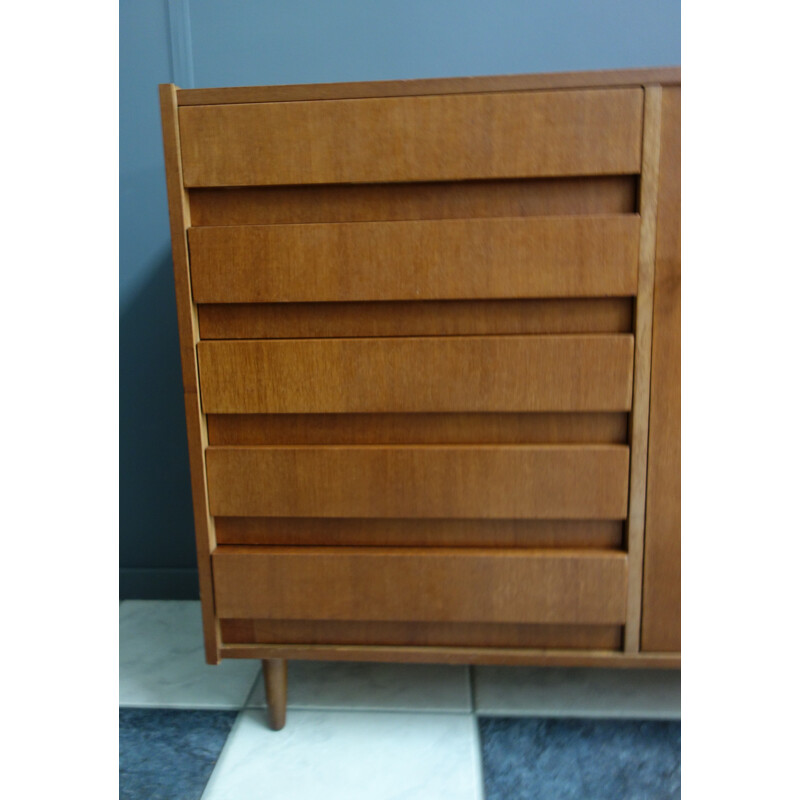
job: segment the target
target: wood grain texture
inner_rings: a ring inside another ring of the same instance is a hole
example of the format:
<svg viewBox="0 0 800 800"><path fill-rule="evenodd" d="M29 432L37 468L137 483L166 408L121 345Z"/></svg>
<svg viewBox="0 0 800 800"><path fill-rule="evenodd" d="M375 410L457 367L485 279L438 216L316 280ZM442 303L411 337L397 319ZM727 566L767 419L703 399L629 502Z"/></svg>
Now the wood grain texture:
<svg viewBox="0 0 800 800"><path fill-rule="evenodd" d="M218 547L212 556L220 617L273 619L574 624L620 624L625 620L627 556L620 552L483 550L340 548L262 548Z"/></svg>
<svg viewBox="0 0 800 800"><path fill-rule="evenodd" d="M359 622L290 620L222 619L221 626L223 642L227 644L301 644L376 645L474 647L547 647L571 649L596 649L619 650L622 642L621 627L614 625L540 625L465 623L375 622Z"/></svg>
<svg viewBox="0 0 800 800"><path fill-rule="evenodd" d="M637 88L555 92L532 92L404 97L306 102L186 106L179 109L184 180L186 187L400 182L638 173L641 161L642 90Z"/></svg>
<svg viewBox="0 0 800 800"><path fill-rule="evenodd" d="M219 651L220 637L218 623L215 613L214 590L210 555L216 546L215 523L209 512L204 450L207 445L206 429L200 407L198 394L192 392L184 394L194 522L197 556L199 588L202 614L206 659L209 664L219 663L220 658Z"/></svg>
<svg viewBox="0 0 800 800"><path fill-rule="evenodd" d="M218 544L309 546L460 547L594 548L623 549L623 522L616 520L553 520L519 519L478 520L470 519L412 519L217 517L215 521Z"/></svg>
<svg viewBox="0 0 800 800"><path fill-rule="evenodd" d="M167 84L159 86L166 182L172 249L172 255L183 385L185 392L196 392L198 384L195 356L195 344L198 338L196 310L192 300L192 295L187 230L191 224L190 210L183 182L175 87Z"/></svg>
<svg viewBox="0 0 800 800"><path fill-rule="evenodd" d="M226 226L189 229L193 296L196 303L318 302L331 301L483 299L555 297L631 296L636 294L639 223L638 215L547 217L255 226Z"/></svg>
<svg viewBox="0 0 800 800"><path fill-rule="evenodd" d="M570 443L627 444L627 414L623 412L612 413L501 413L493 414L471 413L359 414L208 414L209 445L274 445L401 444L503 444Z"/></svg>
<svg viewBox="0 0 800 800"><path fill-rule="evenodd" d="M611 214L635 213L638 181L634 175L570 178L376 184L342 184L299 186L201 188L189 190L193 226L254 225L299 223L346 222L493 217L523 217L536 215Z"/></svg>
<svg viewBox="0 0 800 800"><path fill-rule="evenodd" d="M396 302L215 304L197 307L201 339L332 338L344 337L484 335L579 333L632 333L633 306L631 298L578 299Z"/></svg>
<svg viewBox="0 0 800 800"><path fill-rule="evenodd" d="M184 91L162 86L162 112L207 660L229 657L605 666L680 667L680 70ZM245 558L216 575L227 602L248 606L248 618L230 618L209 590L212 558ZM612 355L590 348L559 359L555 350L567 340L617 341ZM218 361L206 385L196 359L198 350ZM216 393L228 406L206 417L199 406ZM305 616L276 616L276 601L298 614L315 604L324 611ZM181 142L198 172L183 184ZM216 502L226 515L211 517Z"/></svg>
<svg viewBox="0 0 800 800"><path fill-rule="evenodd" d="M640 236L638 290L635 309L635 345L633 399L630 420L631 463L630 470L630 488L627 535L627 548L630 558L630 571L628 587L628 615L625 630L625 651L636 652L640 647L641 600L644 548L644 524L647 481L647 448L649 417L654 272L656 245L656 224L660 151L662 90L659 85L645 88L645 105L643 139L643 157L640 198L641 231Z"/></svg>
<svg viewBox="0 0 800 800"><path fill-rule="evenodd" d="M631 406L633 339L630 335L562 336L443 337L367 339L204 341L197 346L204 413L299 413L412 412L625 411Z"/></svg>
<svg viewBox="0 0 800 800"><path fill-rule="evenodd" d="M196 308L192 302L189 261L186 231L190 224L189 205L182 183L180 144L175 86L162 84L159 89L174 274L181 360L189 454L196 545L198 557L198 574L206 659L209 664L219 663L220 634L215 612L210 553L216 545L213 520L208 513L204 452L207 441L207 431L197 392L198 383L195 345L199 337Z"/></svg>
<svg viewBox="0 0 800 800"><path fill-rule="evenodd" d="M681 645L681 426L680 422L681 386L681 316L680 149L680 88L663 90L661 160L655 277L647 507L645 545L642 632L642 650L680 651Z"/></svg>
<svg viewBox="0 0 800 800"><path fill-rule="evenodd" d="M245 87L182 89L178 91L178 105L204 105L222 103L253 103L322 100L354 98L497 92L513 92L539 90L623 87L634 87L649 84L681 84L681 71L679 66L623 70L605 70L428 79Z"/></svg>
<svg viewBox="0 0 800 800"><path fill-rule="evenodd" d="M225 658L255 658L276 657L294 660L386 662L529 666L680 669L681 664L680 653L629 653L604 650L584 650L486 647L396 646L372 645L260 645L235 644L221 646Z"/></svg>
<svg viewBox="0 0 800 800"><path fill-rule="evenodd" d="M210 512L216 516L462 518L625 519L627 510L629 448L615 445L577 445L499 446L252 447L209 447L206 453Z"/></svg>

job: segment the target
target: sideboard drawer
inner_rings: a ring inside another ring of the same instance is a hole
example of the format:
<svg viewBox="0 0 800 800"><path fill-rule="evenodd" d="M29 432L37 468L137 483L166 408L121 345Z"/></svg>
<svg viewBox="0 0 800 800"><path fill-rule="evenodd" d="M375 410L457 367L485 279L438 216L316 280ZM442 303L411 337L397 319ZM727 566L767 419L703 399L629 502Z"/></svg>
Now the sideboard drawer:
<svg viewBox="0 0 800 800"><path fill-rule="evenodd" d="M624 519L627 515L629 447L616 445L467 445L453 446L208 447L206 454L210 514L215 516L242 517L325 517L514 519L519 518L563 519Z"/></svg>
<svg viewBox="0 0 800 800"><path fill-rule="evenodd" d="M204 413L283 413L543 411L626 411L630 409L633 373L633 336L617 335L492 336L486 337L394 337L367 339L200 341L197 347L202 402Z"/></svg>
<svg viewBox="0 0 800 800"><path fill-rule="evenodd" d="M300 302L422 300L508 298L620 297L636 295L640 218L637 214L559 216L194 227L189 229L193 296L196 303Z"/></svg>
<svg viewBox="0 0 800 800"><path fill-rule="evenodd" d="M641 138L644 93L640 87L553 92L546 91L328 100L321 102L279 102L205 105L179 108L184 183L186 187L356 183L638 173L641 165Z"/></svg>
<svg viewBox="0 0 800 800"><path fill-rule="evenodd" d="M223 618L508 623L616 625L626 621L627 555L613 551L464 550L397 548L290 548L218 547L212 557L217 615Z"/></svg>

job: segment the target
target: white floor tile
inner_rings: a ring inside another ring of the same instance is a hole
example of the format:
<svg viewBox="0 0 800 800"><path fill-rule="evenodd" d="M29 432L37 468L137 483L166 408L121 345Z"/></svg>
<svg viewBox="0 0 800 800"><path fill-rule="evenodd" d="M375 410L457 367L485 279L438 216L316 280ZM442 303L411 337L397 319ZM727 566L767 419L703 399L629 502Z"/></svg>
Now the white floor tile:
<svg viewBox="0 0 800 800"><path fill-rule="evenodd" d="M226 660L214 667L205 663L200 605L199 601L129 601L120 604L120 663L119 706L195 708L242 708L252 688L260 666L258 660Z"/></svg>
<svg viewBox="0 0 800 800"><path fill-rule="evenodd" d="M248 710L241 713L230 735L203 795L203 800L253 800L271 798L283 800L439 800L479 800L482 796L479 766L476 762L475 727L473 716L465 714L428 714L389 712L289 711L285 728L277 733L267 730L264 712Z"/></svg>
<svg viewBox="0 0 800 800"><path fill-rule="evenodd" d="M288 668L288 707L306 709L344 709L443 712L468 712L472 709L468 667L462 666L411 664L335 662L290 661ZM264 679L260 676L247 703L247 707L266 707Z"/></svg>
<svg viewBox="0 0 800 800"><path fill-rule="evenodd" d="M477 713L484 715L674 719L680 719L680 670L496 667L475 667L475 705Z"/></svg>

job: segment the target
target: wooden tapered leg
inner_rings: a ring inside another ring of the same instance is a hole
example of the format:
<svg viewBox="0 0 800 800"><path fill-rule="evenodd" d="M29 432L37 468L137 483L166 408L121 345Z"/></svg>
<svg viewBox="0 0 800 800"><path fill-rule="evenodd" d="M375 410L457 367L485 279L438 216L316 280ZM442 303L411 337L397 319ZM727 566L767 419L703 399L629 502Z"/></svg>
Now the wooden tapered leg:
<svg viewBox="0 0 800 800"><path fill-rule="evenodd" d="M287 663L285 659L266 659L262 661L268 710L268 722L271 729L276 731L281 729L285 726L287 698Z"/></svg>

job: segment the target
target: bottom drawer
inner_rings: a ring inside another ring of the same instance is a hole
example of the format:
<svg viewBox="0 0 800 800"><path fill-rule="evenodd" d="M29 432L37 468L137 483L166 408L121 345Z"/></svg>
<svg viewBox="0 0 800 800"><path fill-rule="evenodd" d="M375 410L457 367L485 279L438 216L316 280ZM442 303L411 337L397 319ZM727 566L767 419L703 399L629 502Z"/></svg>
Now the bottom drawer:
<svg viewBox="0 0 800 800"><path fill-rule="evenodd" d="M627 555L617 551L558 550L408 548L218 547L212 556L216 614L223 619L298 620L556 624L575 625L622 625L626 619Z"/></svg>

